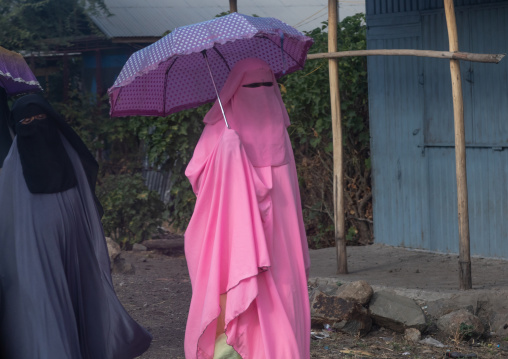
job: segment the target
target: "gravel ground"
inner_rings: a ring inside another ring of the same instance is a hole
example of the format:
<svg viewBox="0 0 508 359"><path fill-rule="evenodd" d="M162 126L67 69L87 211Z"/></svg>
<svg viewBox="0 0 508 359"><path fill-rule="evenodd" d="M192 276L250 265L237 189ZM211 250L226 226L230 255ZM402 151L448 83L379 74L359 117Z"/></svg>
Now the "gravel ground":
<svg viewBox="0 0 508 359"><path fill-rule="evenodd" d="M152 333L154 339L150 348L140 359L175 359L184 358L183 346L186 320L191 294L191 287L183 252L179 251L170 255L159 254L154 252L122 252L122 256L135 266L135 274L114 274L113 279L118 296L129 313ZM508 358L508 337L497 341L471 342L461 342L453 338L439 338L432 332L424 335L433 337L449 347L439 348L423 344L407 343L402 336L382 328L375 328L366 337L358 338L343 334L315 328L311 343L311 358L445 358L447 351L465 354L476 354L478 358Z"/></svg>

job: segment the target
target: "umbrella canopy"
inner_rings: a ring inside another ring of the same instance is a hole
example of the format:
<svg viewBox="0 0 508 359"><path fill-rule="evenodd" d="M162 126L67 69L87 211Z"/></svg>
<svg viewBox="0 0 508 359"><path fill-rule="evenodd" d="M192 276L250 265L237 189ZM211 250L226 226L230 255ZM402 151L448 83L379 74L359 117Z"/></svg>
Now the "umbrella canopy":
<svg viewBox="0 0 508 359"><path fill-rule="evenodd" d="M214 101L216 97L215 83L219 93L233 65L240 60L253 57L262 59L270 65L277 78L303 68L308 50L314 41L278 19L270 18L253 17L237 13L196 24L177 28L169 34L153 44L136 52L129 58L114 84L108 91L111 107L110 116L127 116L132 115L163 116ZM208 60L209 68L204 57L205 53ZM213 76L214 83L210 78L210 71Z"/></svg>
<svg viewBox="0 0 508 359"><path fill-rule="evenodd" d="M0 86L4 88L8 96L11 96L29 92L42 91L42 89L39 83L22 56L18 53L6 49L0 46Z"/></svg>

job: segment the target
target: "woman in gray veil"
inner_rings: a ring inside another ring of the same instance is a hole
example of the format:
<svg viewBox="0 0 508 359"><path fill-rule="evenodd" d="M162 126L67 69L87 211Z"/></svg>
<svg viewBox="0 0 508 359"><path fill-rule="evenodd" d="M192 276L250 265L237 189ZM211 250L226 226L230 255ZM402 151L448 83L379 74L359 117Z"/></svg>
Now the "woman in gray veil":
<svg viewBox="0 0 508 359"><path fill-rule="evenodd" d="M8 121L10 114L8 103L8 97L6 92L4 88L0 87L0 172L3 165L3 162L11 146L12 142L12 137L8 125Z"/></svg>
<svg viewBox="0 0 508 359"><path fill-rule="evenodd" d="M94 194L98 165L80 138L41 95L31 94L20 98L12 106L9 125L16 135L5 160L0 158L3 165L0 174L0 357L11 359L128 359L141 355L149 346L152 336L128 315L116 296L111 280L109 258L100 219L102 209ZM0 141L7 138L2 132L2 120L0 117Z"/></svg>

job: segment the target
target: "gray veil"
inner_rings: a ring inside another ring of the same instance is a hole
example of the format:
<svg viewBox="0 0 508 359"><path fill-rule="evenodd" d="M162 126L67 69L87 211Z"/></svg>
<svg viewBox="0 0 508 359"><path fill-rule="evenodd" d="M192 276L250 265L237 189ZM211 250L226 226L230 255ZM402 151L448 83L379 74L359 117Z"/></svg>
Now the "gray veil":
<svg viewBox="0 0 508 359"><path fill-rule="evenodd" d="M15 139L5 160L0 176L0 357L16 359L129 359L140 355L147 350L152 336L128 315L116 296L111 279L109 258L98 211L92 191L78 154L65 137L61 136L65 148L73 164L78 182L77 186L63 192L48 194L34 194L29 191L24 179Z"/></svg>

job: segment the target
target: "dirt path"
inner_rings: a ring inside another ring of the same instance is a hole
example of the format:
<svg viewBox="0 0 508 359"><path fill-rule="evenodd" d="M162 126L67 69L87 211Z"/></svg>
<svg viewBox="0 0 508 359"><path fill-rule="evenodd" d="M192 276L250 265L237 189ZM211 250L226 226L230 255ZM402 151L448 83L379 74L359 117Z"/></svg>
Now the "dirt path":
<svg viewBox="0 0 508 359"><path fill-rule="evenodd" d="M137 268L134 275L113 275L113 279L118 296L127 310L139 323L148 328L154 338L150 348L140 359L184 359L183 346L186 320L191 294L191 287L183 252L168 256L151 252L125 252L121 254ZM438 348L426 345L409 343L400 335L378 327L364 338L357 338L339 333L324 331L320 327L313 330L319 335L324 333L325 338L311 340L311 358L369 358L444 358L448 350L468 354L476 354L478 358L508 358L508 337L496 342L469 343L459 342L451 338L440 338L432 336L450 347Z"/></svg>
<svg viewBox="0 0 508 359"><path fill-rule="evenodd" d="M191 287L185 259L183 255L167 256L155 253L137 252L122 252L122 256L135 266L135 275L112 275L117 294L126 309L134 319L150 331L154 338L150 348L141 358L146 359L184 359L184 338L186 322L191 295Z"/></svg>

